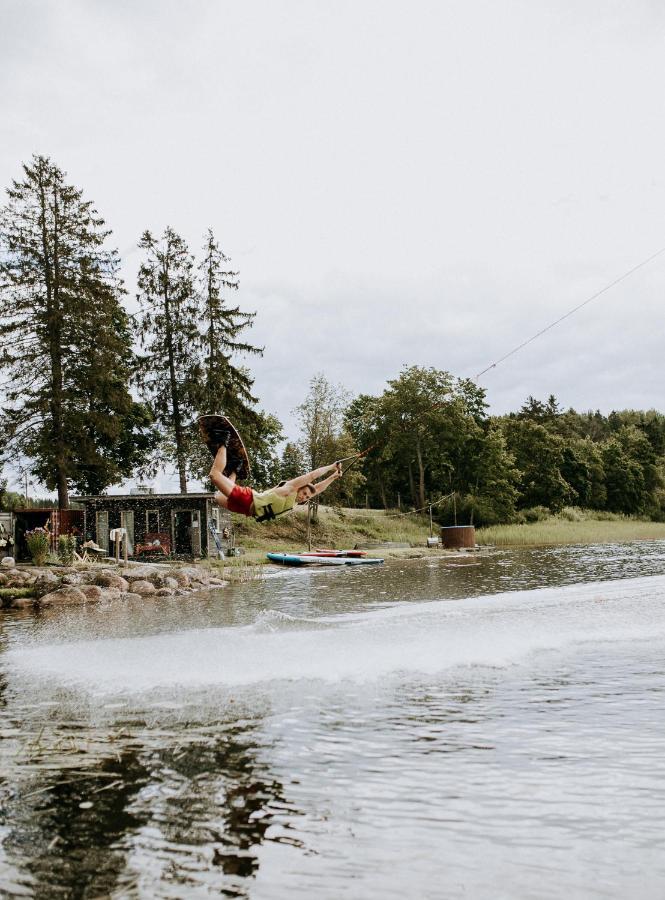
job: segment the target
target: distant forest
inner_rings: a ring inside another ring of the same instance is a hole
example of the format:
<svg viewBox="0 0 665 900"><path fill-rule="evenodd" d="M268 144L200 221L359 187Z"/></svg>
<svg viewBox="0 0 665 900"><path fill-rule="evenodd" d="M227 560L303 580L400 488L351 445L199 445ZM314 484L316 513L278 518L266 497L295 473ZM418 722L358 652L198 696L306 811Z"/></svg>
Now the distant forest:
<svg viewBox="0 0 665 900"><path fill-rule="evenodd" d="M362 397L354 401L347 417L348 428L363 442L373 435L378 439L377 449L368 455L364 465L365 489L369 505L396 507L398 492L401 504L420 509L436 501L439 521L449 525L455 516L460 523L492 524L535 520L568 506L665 521L665 416L656 411L579 412L561 409L554 395L543 402L529 396L519 411L500 417L486 415L485 392L468 381L454 380L448 373L412 368L404 370L380 398Z"/></svg>
<svg viewBox="0 0 665 900"><path fill-rule="evenodd" d="M520 410L500 418L488 415L484 389L442 370L408 365L389 382L381 395L352 395L319 373L303 389L303 400L295 411L300 433L285 445L282 423L259 407L246 359L264 353L247 338L257 313L244 311L236 301L240 278L210 229L202 229L201 245L195 253L171 226L157 236L146 230L137 238L141 258L137 281L138 313L129 315L118 253L108 247L112 235L94 206L51 159L35 155L7 189L7 201L0 211L0 368L3 404L0 413L0 459L58 495L55 504L67 508L71 492L100 493L130 477L148 477L166 463L177 473L181 492L187 492L189 478L205 478L210 460L197 435L196 418L205 412L225 412L238 424L252 458L254 486L260 488L344 457L348 472L326 493L326 502L344 506L425 510L431 506L438 521L485 524L532 520L567 507L665 520L665 417L656 411L579 412L561 409L554 395L542 402L529 396ZM8 492L6 478L0 477L0 508L13 508L25 501L21 494Z"/></svg>

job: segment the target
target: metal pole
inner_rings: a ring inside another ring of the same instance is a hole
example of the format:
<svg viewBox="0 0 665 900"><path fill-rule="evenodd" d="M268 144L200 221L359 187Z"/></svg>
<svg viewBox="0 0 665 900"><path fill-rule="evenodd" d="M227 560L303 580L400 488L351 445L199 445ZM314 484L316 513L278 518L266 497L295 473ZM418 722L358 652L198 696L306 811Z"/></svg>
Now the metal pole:
<svg viewBox="0 0 665 900"><path fill-rule="evenodd" d="M312 547L311 532L311 502L309 500L307 510L307 531L308 551L311 551Z"/></svg>
<svg viewBox="0 0 665 900"><path fill-rule="evenodd" d="M429 506L430 527L430 538L433 537L433 528L432 509L432 505Z"/></svg>

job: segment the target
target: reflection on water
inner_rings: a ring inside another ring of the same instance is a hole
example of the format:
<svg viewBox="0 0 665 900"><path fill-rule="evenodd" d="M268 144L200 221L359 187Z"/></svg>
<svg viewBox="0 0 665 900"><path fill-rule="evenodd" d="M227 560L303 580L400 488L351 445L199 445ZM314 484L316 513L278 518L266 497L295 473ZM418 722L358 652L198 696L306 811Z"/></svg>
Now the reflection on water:
<svg viewBox="0 0 665 900"><path fill-rule="evenodd" d="M597 548L560 548L445 561L392 563L381 569L285 573L204 597L12 615L4 621L0 670L0 895L11 897L368 897L663 897L665 868L660 849L665 783L663 704L665 657L665 552L660 542Z"/></svg>

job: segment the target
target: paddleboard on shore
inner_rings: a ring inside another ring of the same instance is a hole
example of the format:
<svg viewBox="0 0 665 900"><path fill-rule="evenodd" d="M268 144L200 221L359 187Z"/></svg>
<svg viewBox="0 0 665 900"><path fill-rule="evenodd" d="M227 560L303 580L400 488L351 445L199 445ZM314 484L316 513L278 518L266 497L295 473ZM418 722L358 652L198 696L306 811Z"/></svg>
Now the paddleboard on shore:
<svg viewBox="0 0 665 900"><path fill-rule="evenodd" d="M338 566L343 565L378 564L385 562L380 558L369 558L320 556L306 553L300 554L276 553L268 553L267 558L273 562L285 565L295 566L314 565L334 565Z"/></svg>
<svg viewBox="0 0 665 900"><path fill-rule="evenodd" d="M336 557L365 557L368 553L363 550L348 549L346 550L338 550L322 548L318 548L313 551L309 551L301 555L333 556Z"/></svg>
<svg viewBox="0 0 665 900"><path fill-rule="evenodd" d="M312 565L335 565L339 566L345 564L345 559L334 557L323 557L294 554L280 553L275 553L269 552L266 557L273 562L285 565L295 566Z"/></svg>
<svg viewBox="0 0 665 900"><path fill-rule="evenodd" d="M212 414L199 417L198 422L201 438L213 457L215 457L222 443L221 437L226 431L230 432L230 438L227 447L227 464L224 470L224 475L230 476L233 472L237 473L237 480L247 480L250 475L250 467L248 455L243 442L237 430L233 424L226 416Z"/></svg>

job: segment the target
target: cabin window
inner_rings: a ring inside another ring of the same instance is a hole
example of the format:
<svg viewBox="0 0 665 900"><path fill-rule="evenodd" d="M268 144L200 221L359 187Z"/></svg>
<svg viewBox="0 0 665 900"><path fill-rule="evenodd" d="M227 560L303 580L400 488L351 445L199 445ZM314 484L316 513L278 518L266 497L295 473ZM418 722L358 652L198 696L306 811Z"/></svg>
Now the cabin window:
<svg viewBox="0 0 665 900"><path fill-rule="evenodd" d="M160 531L159 510L146 510L146 533L156 533Z"/></svg>

